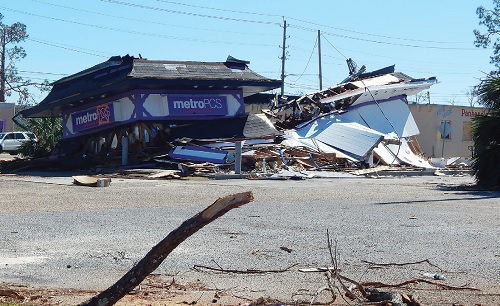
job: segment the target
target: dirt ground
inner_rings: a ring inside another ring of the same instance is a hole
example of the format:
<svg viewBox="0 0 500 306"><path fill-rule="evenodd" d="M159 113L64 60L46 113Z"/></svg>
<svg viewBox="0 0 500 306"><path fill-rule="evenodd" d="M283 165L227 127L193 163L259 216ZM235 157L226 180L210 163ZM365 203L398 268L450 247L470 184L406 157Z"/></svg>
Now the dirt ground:
<svg viewBox="0 0 500 306"><path fill-rule="evenodd" d="M301 294L296 294L293 299L286 301L281 301L268 296L255 299L251 299L243 295L239 296L229 291L210 289L206 287L201 283L179 284L174 279L168 282L161 282L155 275L151 275L138 287L115 304L121 306L159 306L182 305L247 305L251 306L266 305L311 305L312 297L316 297L314 305L398 305L394 303L360 303L341 295L337 291L333 297L330 291L325 290L318 294L322 288L318 288L318 292L305 292ZM377 289L384 292L392 292L399 297L403 297L404 304L399 305L439 305L462 306L470 305L479 306L500 305L500 296L499 292L500 286L494 285L490 288L478 290L464 286L460 289L442 287L427 283L416 283L392 288ZM77 305L98 294L98 291L49 288L39 288L9 284L1 284L0 289L0 306L34 305ZM410 299L404 301L404 296ZM428 281L434 283L440 284L434 281ZM358 290L353 290L358 294Z"/></svg>

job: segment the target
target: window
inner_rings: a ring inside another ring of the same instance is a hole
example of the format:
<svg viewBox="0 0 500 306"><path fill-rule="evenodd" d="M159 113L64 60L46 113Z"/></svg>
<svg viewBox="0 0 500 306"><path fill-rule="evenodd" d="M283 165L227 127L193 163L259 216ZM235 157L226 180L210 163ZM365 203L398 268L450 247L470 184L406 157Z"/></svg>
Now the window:
<svg viewBox="0 0 500 306"><path fill-rule="evenodd" d="M472 141L472 123L470 122L464 122L463 125L463 132L462 141Z"/></svg>
<svg viewBox="0 0 500 306"><path fill-rule="evenodd" d="M23 133L14 133L15 137L15 139L25 139L25 137Z"/></svg>

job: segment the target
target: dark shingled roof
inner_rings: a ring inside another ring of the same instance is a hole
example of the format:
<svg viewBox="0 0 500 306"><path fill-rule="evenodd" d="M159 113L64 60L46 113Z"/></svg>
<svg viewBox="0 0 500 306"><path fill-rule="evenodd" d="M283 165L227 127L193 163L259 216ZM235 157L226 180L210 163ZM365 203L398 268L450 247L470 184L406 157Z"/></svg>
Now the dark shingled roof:
<svg viewBox="0 0 500 306"><path fill-rule="evenodd" d="M211 62L182 62L160 61L152 61L135 59L133 68L127 77L144 79L151 78L169 80L228 80L251 81L263 82L266 78L254 72L247 67L242 65L233 65L232 68L227 63Z"/></svg>
<svg viewBox="0 0 500 306"><path fill-rule="evenodd" d="M53 83L53 88L46 98L36 106L22 112L24 117L57 117L62 109L89 102L104 95L108 97L137 89L153 90L158 89L177 90L242 89L244 96L248 96L281 87L281 81L267 78L256 73L248 68L247 62L228 57L226 62L163 61L140 59L127 55L122 57L118 56L112 57L107 61L70 76L61 79Z"/></svg>

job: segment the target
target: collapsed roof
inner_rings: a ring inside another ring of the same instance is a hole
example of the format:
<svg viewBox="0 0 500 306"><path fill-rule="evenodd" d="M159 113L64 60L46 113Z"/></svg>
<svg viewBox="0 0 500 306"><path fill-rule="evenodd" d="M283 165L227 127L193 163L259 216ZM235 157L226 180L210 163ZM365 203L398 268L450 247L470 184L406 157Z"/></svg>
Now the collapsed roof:
<svg viewBox="0 0 500 306"><path fill-rule="evenodd" d="M386 164L396 164L405 163L425 168L433 167L417 156L419 152L401 148L412 148L416 139L412 137L420 133L408 107L407 96L415 94L429 88L438 82L435 77L419 79L412 78L402 73L394 71L394 65L368 73L353 75L344 83L290 100L277 98L269 111L264 112L274 119L276 127L283 129L288 137L286 141L289 145L302 146L322 152L341 152L353 160L368 162L374 155Z"/></svg>
<svg viewBox="0 0 500 306"><path fill-rule="evenodd" d="M372 72L358 75L356 79L312 93L304 95L296 99L288 100L284 97L275 99L273 107L267 114L276 118L278 127L285 129L294 127L298 124L312 119L322 114L350 109L356 106L360 106L364 103L377 103L391 98L397 96L406 96L414 95L426 89L437 83L436 77L414 79L405 74L394 71L394 66L390 66Z"/></svg>

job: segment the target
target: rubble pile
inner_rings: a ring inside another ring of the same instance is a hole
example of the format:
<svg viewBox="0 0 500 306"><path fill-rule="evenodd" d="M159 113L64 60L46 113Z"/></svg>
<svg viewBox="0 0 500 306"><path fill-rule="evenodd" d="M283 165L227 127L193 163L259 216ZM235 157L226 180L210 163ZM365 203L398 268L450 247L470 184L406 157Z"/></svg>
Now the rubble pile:
<svg viewBox="0 0 500 306"><path fill-rule="evenodd" d="M382 166L424 169L435 169L444 167L429 162L424 156L415 136L419 131L408 107L407 97L428 88L437 82L436 78L416 79L395 71L393 65L374 72L352 75L344 83L296 98L280 97L276 96L260 114L237 114L233 117L215 118L208 120L176 121L137 121L111 127L83 136L63 139L49 157L38 159L20 159L0 163L0 171L4 173L33 168L51 168L65 170L91 170L96 172L142 168L174 169L185 175L217 173L252 174L270 174L286 171L297 173L305 171L348 171ZM468 165L459 160L449 163L450 167L462 169Z"/></svg>

